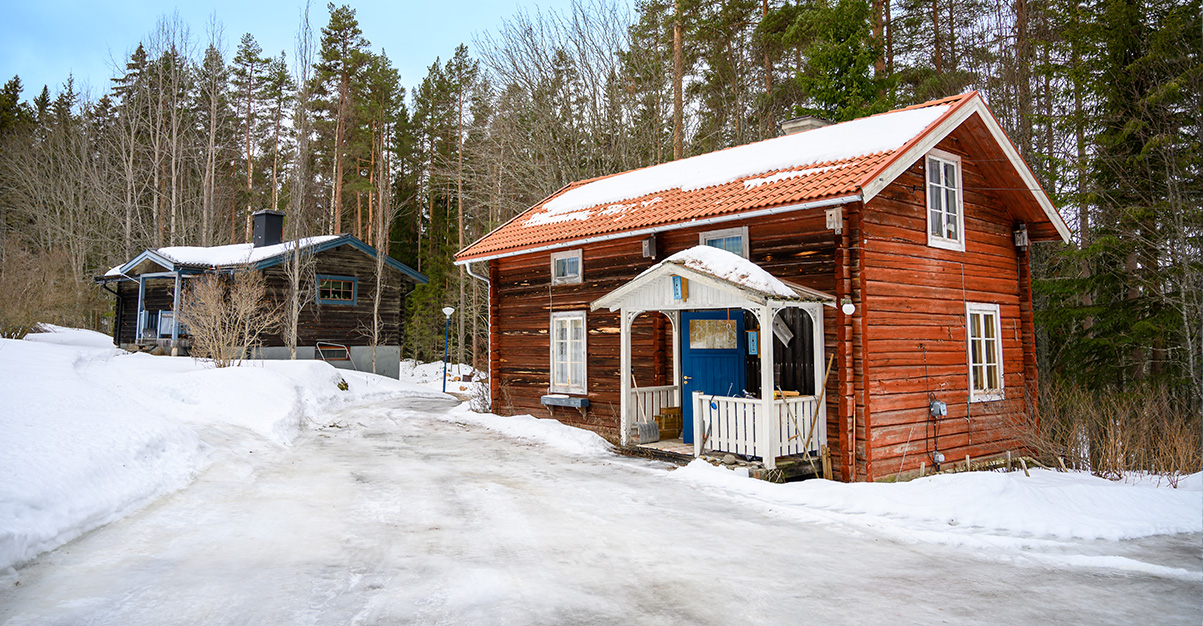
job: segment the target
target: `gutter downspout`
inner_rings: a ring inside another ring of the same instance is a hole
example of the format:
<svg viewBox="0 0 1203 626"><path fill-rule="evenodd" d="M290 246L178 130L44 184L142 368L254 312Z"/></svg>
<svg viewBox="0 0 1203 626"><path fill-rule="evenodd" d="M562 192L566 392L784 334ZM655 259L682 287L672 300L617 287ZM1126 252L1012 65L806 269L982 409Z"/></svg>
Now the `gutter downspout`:
<svg viewBox="0 0 1203 626"><path fill-rule="evenodd" d="M491 410L492 399L493 395L492 390L492 386L496 383L493 379L492 362L492 336L491 327L492 321L491 294L491 283L489 279L474 273L471 261L462 264L466 269L468 275L485 283L486 287L487 306L486 327L487 337L488 335L487 363L490 388L490 392L488 396L489 408Z"/></svg>

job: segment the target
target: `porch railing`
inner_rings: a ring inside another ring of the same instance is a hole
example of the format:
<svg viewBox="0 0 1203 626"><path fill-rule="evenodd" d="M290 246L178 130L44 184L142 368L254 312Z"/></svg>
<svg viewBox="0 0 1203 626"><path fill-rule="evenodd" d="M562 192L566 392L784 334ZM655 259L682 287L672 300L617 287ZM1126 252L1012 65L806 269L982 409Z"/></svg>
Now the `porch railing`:
<svg viewBox="0 0 1203 626"><path fill-rule="evenodd" d="M743 398L705 395L695 391L693 400L695 456L706 450L759 457L775 465L776 457L808 453L818 453L822 445L826 445L825 417L821 415L813 420L818 399L813 396L788 397L774 400L770 416L768 440L764 442L760 426L763 401L757 398ZM807 437L813 421L814 433Z"/></svg>
<svg viewBox="0 0 1203 626"><path fill-rule="evenodd" d="M630 398L631 413L637 421L650 421L666 407L677 406L676 395L677 386L673 385L632 388Z"/></svg>

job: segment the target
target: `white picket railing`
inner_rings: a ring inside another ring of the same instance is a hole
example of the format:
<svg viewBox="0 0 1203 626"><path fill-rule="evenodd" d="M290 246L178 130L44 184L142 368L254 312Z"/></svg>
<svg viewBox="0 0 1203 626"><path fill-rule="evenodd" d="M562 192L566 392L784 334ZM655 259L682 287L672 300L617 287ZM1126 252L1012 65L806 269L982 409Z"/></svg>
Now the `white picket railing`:
<svg viewBox="0 0 1203 626"><path fill-rule="evenodd" d="M818 453L822 445L826 445L825 416L814 419L817 398L813 396L788 397L774 400L768 437L769 442L762 442L759 421L764 402L757 398L743 398L705 395L696 391L692 397L695 435L695 456L699 456L703 451L726 452L769 459L808 452ZM806 440L813 421L815 432Z"/></svg>
<svg viewBox="0 0 1203 626"><path fill-rule="evenodd" d="M657 386L632 388L630 398L631 414L636 421L653 421L654 417L660 413L663 408L677 406L675 393L678 388L674 384L664 386Z"/></svg>

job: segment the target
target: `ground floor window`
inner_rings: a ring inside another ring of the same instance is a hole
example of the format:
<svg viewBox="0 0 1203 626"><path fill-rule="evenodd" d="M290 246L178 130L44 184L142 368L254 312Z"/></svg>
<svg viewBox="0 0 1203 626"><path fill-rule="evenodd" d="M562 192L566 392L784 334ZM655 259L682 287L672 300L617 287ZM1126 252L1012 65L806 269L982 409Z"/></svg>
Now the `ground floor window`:
<svg viewBox="0 0 1203 626"><path fill-rule="evenodd" d="M319 274L317 278L317 303L322 304L346 305L355 306L357 298L357 278L346 276L323 275Z"/></svg>
<svg viewBox="0 0 1203 626"><path fill-rule="evenodd" d="M1003 371L1000 335L1000 321L999 306L995 304L969 303L967 307L970 401L982 401L1003 399Z"/></svg>
<svg viewBox="0 0 1203 626"><path fill-rule="evenodd" d="M556 392L577 393L586 394L586 313L581 311L553 313L551 329L551 391Z"/></svg>

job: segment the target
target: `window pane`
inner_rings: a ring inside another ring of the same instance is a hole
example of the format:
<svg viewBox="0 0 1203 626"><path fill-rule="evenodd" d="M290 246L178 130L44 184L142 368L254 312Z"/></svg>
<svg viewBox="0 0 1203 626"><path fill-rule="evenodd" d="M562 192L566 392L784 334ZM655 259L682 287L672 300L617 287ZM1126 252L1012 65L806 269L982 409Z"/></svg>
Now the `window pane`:
<svg viewBox="0 0 1203 626"><path fill-rule="evenodd" d="M938 209L933 209L929 212L930 230L932 235L942 237L944 236L943 215Z"/></svg>
<svg viewBox="0 0 1203 626"><path fill-rule="evenodd" d="M742 256L743 252L742 237L738 236L715 238L706 240L706 245L728 251Z"/></svg>
<svg viewBox="0 0 1203 626"><path fill-rule="evenodd" d="M944 179L943 181L944 185L950 187L955 186L956 180L956 165L953 163L944 163Z"/></svg>
<svg viewBox="0 0 1203 626"><path fill-rule="evenodd" d="M940 183L940 165L938 161L934 159L928 159L927 163L928 175L928 181L932 183Z"/></svg>
<svg viewBox="0 0 1203 626"><path fill-rule="evenodd" d="M737 322L733 320L696 320L690 320L689 328L690 332L690 349L735 349L737 345Z"/></svg>
<svg viewBox="0 0 1203 626"><path fill-rule="evenodd" d="M571 257L566 259L565 260L565 275L571 277L579 275L579 260L575 257Z"/></svg>
<svg viewBox="0 0 1203 626"><path fill-rule="evenodd" d="M997 390L1001 388L1001 385L998 376L998 369L996 365L991 365L986 367L986 376L985 383L988 389Z"/></svg>

